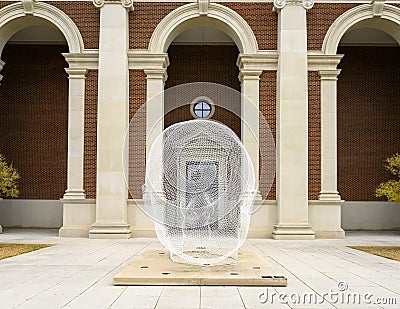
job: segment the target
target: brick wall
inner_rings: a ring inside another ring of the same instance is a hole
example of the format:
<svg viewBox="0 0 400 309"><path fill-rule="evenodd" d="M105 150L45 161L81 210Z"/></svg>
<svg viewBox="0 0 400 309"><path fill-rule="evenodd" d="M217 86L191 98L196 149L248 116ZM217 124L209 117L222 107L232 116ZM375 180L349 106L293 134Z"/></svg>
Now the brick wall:
<svg viewBox="0 0 400 309"><path fill-rule="evenodd" d="M260 77L260 89L259 93L260 105L260 111L267 122L269 126L274 139L276 142L276 71L264 71ZM274 158L275 153L271 153L264 137L267 135L260 119L260 147L262 152L266 152L267 155L267 162L261 163L262 157L260 159L260 167L263 166L266 171L261 173L260 176L272 175L273 171L274 171L276 162L271 162L268 158ZM269 201L276 199L276 188L275 179L268 195L267 194L267 190L270 184L268 181L267 177L261 177L259 184L259 188L262 195L265 199L266 194Z"/></svg>
<svg viewBox="0 0 400 309"><path fill-rule="evenodd" d="M151 36L159 22L167 15L172 11L177 8L188 3L168 2L154 2L149 3L141 2L135 2L134 4L135 10L129 14L129 48L134 49L147 49Z"/></svg>
<svg viewBox="0 0 400 309"><path fill-rule="evenodd" d="M168 51L170 62L168 69L168 79L166 83L166 89L179 85L187 83L200 82L207 82L221 84L234 89L240 93L240 83L238 79L239 70L236 65L236 61L238 54L238 50L236 46L226 46L172 45ZM164 122L166 127L178 122L194 119L190 112L190 104L194 98L204 95L209 97L218 105L231 108L240 115L240 94L232 98L227 92L225 96L218 87L196 88L190 88L190 99L184 94L179 98L174 97L172 100L165 99L165 104L179 104L184 101L185 105L175 109L165 115ZM240 118L228 110L222 107L216 106L213 119L221 122L229 126L240 138ZM171 107L166 105L166 109Z"/></svg>
<svg viewBox="0 0 400 309"><path fill-rule="evenodd" d="M307 20L308 50L319 50L322 48L322 44L327 31L332 24L340 15L344 13L348 10L358 5L353 3L348 4L340 3L316 3L312 9L307 12Z"/></svg>
<svg viewBox="0 0 400 309"><path fill-rule="evenodd" d="M318 195L321 190L321 120L320 113L321 115L320 94L320 78L318 72L309 72L308 75L308 143L308 184L308 196L309 200L314 200L318 199Z"/></svg>
<svg viewBox="0 0 400 309"><path fill-rule="evenodd" d="M129 100L130 104L129 111L129 118L131 122L130 127L129 152L130 156L129 165L129 189L130 197L137 198L142 198L142 191L141 187L144 183L145 179L145 172L146 140L146 112L145 108L141 108L146 102L146 78L144 72L140 70L129 70Z"/></svg>
<svg viewBox="0 0 400 309"><path fill-rule="evenodd" d="M4 77L0 86L0 150L19 172L21 177L19 181L20 198L27 199L58 199L62 197L67 187L66 181L67 175L68 89L68 79L64 69L67 65L61 53L67 51L67 46L57 45L13 45L7 44L3 50L2 58L6 63L1 73Z"/></svg>
<svg viewBox="0 0 400 309"><path fill-rule="evenodd" d="M4 1L0 2L0 9L8 5L15 3L16 2L10 1L5 1L3 2Z"/></svg>
<svg viewBox="0 0 400 309"><path fill-rule="evenodd" d="M78 28L82 36L84 43L84 47L87 49L97 49L99 46L100 10L93 5L92 1L70 1L66 2L54 1L45 2L60 9L72 19Z"/></svg>
<svg viewBox="0 0 400 309"><path fill-rule="evenodd" d="M85 104L84 127L84 188L87 198L95 198L96 194L96 174L97 152L97 110L98 90L97 86L98 80L98 70L89 70L85 82Z"/></svg>
<svg viewBox="0 0 400 309"><path fill-rule="evenodd" d="M390 174L384 169L384 159L392 154L400 151L400 127L399 123L400 107L400 60L399 56L400 48L390 47L340 47L339 52L345 54L340 66L342 70L338 82L338 189L343 199L353 201L372 201L377 200L374 192L378 184L391 178Z"/></svg>
<svg viewBox="0 0 400 309"><path fill-rule="evenodd" d="M149 41L154 30L160 21L173 10L188 3L171 2L167 3L160 2L154 3L149 3L137 2L135 5L135 11L129 14L130 41L129 45L131 49L144 49L148 48ZM275 50L277 47L276 41L277 37L277 14L272 11L272 3L225 3L220 3L234 10L242 16L250 26L254 32L260 49L270 49Z"/></svg>
<svg viewBox="0 0 400 309"><path fill-rule="evenodd" d="M240 3L236 2L228 3L225 2L220 4L228 7L232 9L242 16L252 29L256 37L258 44L259 49L264 50L277 50L277 28L278 18L276 13L272 11L273 5L272 3L250 3L252 2Z"/></svg>

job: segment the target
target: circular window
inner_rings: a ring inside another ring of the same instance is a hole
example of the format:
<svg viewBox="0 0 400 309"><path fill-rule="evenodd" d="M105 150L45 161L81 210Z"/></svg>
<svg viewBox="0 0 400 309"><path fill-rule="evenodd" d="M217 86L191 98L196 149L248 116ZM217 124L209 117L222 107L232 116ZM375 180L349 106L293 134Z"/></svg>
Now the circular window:
<svg viewBox="0 0 400 309"><path fill-rule="evenodd" d="M208 98L206 97L199 97L194 100L193 101L190 107L192 116L195 118L206 119L208 119L212 117L214 113L215 109L213 102Z"/></svg>

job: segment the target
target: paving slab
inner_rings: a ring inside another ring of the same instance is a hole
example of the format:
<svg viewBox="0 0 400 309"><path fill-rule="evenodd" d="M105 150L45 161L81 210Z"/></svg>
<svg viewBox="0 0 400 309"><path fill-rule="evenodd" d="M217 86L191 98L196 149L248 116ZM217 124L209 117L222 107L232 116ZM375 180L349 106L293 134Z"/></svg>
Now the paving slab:
<svg viewBox="0 0 400 309"><path fill-rule="evenodd" d="M362 245L380 246L385 245L400 246L400 232L367 232L363 231L347 232L345 239L337 240L320 239L305 241L278 241L270 239L249 239L241 249L256 252L271 266L288 279L287 287L187 286L149 286L148 282L140 286L113 286L113 278L144 252L150 250L166 250L155 238L143 238L99 240L84 238L59 238L57 230L5 229L0 236L0 243L32 243L55 244L55 246L0 261L0 308L100 308L190 308L272 308L399 308L400 300L400 263L346 247ZM259 294L267 290L271 293L302 295L309 293L320 295L330 289L337 290L340 282L345 282L348 288L342 292L345 296L351 292L370 293L374 301L368 304L349 304L342 302L325 302L317 305L306 303L294 303L289 298L283 303L269 300L263 304L258 298ZM397 300L395 304L382 303L382 297L387 297L386 302ZM98 298L99 293L105 294Z"/></svg>
<svg viewBox="0 0 400 309"><path fill-rule="evenodd" d="M261 255L256 252L250 251L240 251L236 263L211 266L193 265L181 263L176 263L171 260L167 251L163 250L153 250L143 252L142 256L137 256L128 267L115 276L113 281L115 285L189 285L234 286L287 286L287 279L269 264Z"/></svg>

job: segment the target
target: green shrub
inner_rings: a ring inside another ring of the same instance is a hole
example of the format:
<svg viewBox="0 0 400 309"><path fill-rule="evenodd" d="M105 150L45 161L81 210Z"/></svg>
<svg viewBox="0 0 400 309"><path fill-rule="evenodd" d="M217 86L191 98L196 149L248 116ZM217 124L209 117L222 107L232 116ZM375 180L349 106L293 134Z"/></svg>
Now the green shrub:
<svg viewBox="0 0 400 309"><path fill-rule="evenodd" d="M376 190L376 196L378 197L385 196L389 202L395 202L400 203L400 154L397 153L391 157L386 159L386 163L385 168L393 174L398 180L390 180L384 183L381 183Z"/></svg>
<svg viewBox="0 0 400 309"><path fill-rule="evenodd" d="M17 186L17 181L20 177L16 170L13 168L12 164L8 165L6 161L4 156L0 154L0 197L12 197L10 198L18 197L19 193Z"/></svg>

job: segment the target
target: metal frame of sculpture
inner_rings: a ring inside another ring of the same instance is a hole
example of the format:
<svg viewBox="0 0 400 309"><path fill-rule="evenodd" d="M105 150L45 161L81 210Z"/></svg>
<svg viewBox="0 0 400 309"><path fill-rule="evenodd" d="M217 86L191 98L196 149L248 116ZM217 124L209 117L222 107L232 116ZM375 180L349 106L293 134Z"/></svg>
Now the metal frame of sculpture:
<svg viewBox="0 0 400 309"><path fill-rule="evenodd" d="M222 262L226 262L229 257L237 259L237 253L247 237L252 209L256 192L254 169L249 155L238 137L230 128L216 121L204 120L192 120L174 124L166 129L156 138L150 150L146 167L145 185L143 185L144 210L154 221L158 239L170 252L172 260L201 265L212 265Z"/></svg>

